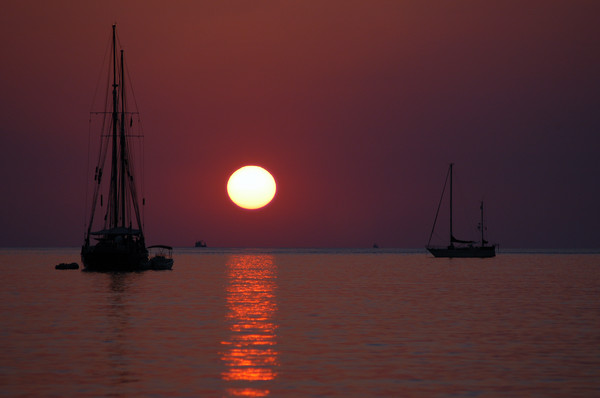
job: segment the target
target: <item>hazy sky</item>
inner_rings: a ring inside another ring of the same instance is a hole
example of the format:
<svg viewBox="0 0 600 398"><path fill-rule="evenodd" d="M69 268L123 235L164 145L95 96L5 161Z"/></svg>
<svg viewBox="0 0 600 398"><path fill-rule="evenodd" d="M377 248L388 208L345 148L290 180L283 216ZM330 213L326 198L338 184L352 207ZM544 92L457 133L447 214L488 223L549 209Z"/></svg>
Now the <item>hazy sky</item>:
<svg viewBox="0 0 600 398"><path fill-rule="evenodd" d="M423 247L427 242L448 164L455 162L457 236L477 237L478 201L485 199L489 240L507 248L599 248L600 232L600 2L596 1L294 1L8 1L4 1L0 18L0 129L2 139L0 213L0 246L76 246L82 244L86 217L86 178L89 113L104 56L115 21L131 73L145 131L144 216L148 244L162 243L188 247L201 238L211 246L310 247L370 247L375 241L382 247ZM270 169L279 186L271 205L259 211L241 210L227 198L226 185L229 174L247 163ZM439 230L440 243L447 235Z"/></svg>

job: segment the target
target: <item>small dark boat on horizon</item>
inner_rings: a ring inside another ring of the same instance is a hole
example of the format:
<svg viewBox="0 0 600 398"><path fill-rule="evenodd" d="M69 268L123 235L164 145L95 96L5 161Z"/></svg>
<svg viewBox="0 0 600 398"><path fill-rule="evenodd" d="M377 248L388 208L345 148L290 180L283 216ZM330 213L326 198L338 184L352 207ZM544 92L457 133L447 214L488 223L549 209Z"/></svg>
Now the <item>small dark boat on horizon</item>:
<svg viewBox="0 0 600 398"><path fill-rule="evenodd" d="M481 240L480 245L476 245L476 241L461 240L454 237L453 232L453 204L452 200L453 190L453 165L451 162L446 178L432 229L426 249L435 257L448 258L485 258L494 257L496 253L496 245L489 245L487 240L485 240L484 235L485 228L484 223L484 212L483 201L480 202L481 220L478 226L481 233ZM450 180L450 191L449 195L450 211L449 221L450 223L450 244L446 247L436 247L430 245L434 231L440 208L448 179Z"/></svg>
<svg viewBox="0 0 600 398"><path fill-rule="evenodd" d="M55 269L60 270L64 270L79 269L79 265L75 262L71 262L73 263L62 263L55 265Z"/></svg>

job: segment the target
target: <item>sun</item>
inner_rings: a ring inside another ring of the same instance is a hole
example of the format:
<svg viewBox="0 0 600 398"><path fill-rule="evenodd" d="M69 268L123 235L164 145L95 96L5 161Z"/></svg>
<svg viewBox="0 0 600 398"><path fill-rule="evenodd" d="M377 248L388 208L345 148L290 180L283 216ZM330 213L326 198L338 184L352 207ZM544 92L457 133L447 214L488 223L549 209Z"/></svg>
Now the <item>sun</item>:
<svg viewBox="0 0 600 398"><path fill-rule="evenodd" d="M261 167L252 165L248 165L241 168L234 172L230 177L227 184L227 191L230 198L236 205L245 209L258 209L267 205L274 198L276 191L276 186L275 179L268 171Z"/></svg>

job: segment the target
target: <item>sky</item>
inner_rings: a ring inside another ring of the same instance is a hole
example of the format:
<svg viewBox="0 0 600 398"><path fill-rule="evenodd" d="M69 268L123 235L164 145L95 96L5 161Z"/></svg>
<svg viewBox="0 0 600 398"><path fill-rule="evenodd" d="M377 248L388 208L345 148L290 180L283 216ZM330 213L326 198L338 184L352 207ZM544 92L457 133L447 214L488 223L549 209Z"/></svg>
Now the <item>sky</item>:
<svg viewBox="0 0 600 398"><path fill-rule="evenodd" d="M113 22L125 51L144 128L144 224L147 243L189 247L198 239L213 247L360 247L417 248L426 246L449 163L455 163L455 234L461 238L476 238L480 200L485 200L487 237L502 248L600 248L600 30L598 1L341 1L101 1L5 1L0 16L0 132L2 139L0 162L0 247L78 246L82 243L88 216L88 152L90 112ZM267 207L252 211L240 209L227 198L226 182L233 171L249 163L269 169L277 181L277 195ZM447 214L443 208L435 239L444 244Z"/></svg>

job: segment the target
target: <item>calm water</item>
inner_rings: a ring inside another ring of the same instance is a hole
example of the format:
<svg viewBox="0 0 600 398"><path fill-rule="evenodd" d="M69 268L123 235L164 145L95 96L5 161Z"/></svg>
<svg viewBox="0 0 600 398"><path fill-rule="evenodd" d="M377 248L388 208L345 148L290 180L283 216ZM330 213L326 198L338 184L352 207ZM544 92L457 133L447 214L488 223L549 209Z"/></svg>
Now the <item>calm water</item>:
<svg viewBox="0 0 600 398"><path fill-rule="evenodd" d="M178 249L173 270L125 274L100 274L54 269L55 263L79 261L77 249L26 250L0 249L0 396L113 397L150 396L397 397L600 397L600 254L501 254L493 259L435 259L426 254L391 251L240 250Z"/></svg>

